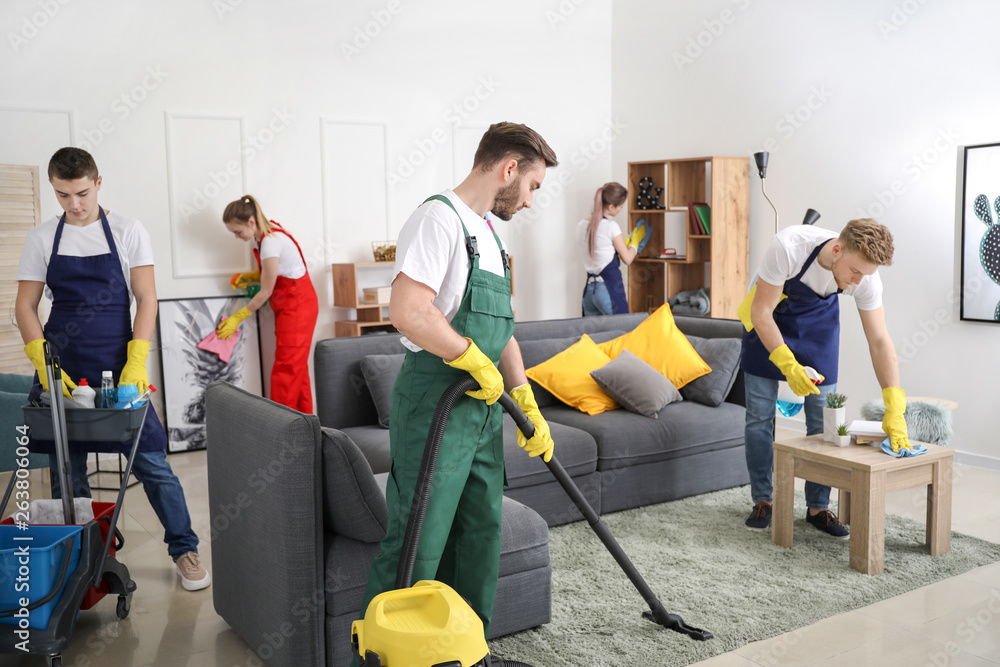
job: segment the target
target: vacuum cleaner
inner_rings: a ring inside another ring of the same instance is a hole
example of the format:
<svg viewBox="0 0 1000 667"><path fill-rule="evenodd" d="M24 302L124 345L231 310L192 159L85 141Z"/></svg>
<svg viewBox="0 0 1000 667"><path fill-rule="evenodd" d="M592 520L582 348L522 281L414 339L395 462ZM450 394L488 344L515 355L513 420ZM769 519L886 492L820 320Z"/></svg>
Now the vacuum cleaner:
<svg viewBox="0 0 1000 667"><path fill-rule="evenodd" d="M459 594L442 582L422 580L411 586L412 573L440 446L452 407L465 392L480 387L475 379L469 376L457 380L445 390L435 410L423 455L397 571L396 589L378 595L371 601L363 619L352 623L352 648L362 667L531 667L523 663L500 659L490 655L481 619ZM702 642L713 638L712 632L687 625L681 617L666 610L558 460L553 456L546 464L649 606L641 617ZM513 399L505 391L498 401L528 440L534 435L534 426Z"/></svg>

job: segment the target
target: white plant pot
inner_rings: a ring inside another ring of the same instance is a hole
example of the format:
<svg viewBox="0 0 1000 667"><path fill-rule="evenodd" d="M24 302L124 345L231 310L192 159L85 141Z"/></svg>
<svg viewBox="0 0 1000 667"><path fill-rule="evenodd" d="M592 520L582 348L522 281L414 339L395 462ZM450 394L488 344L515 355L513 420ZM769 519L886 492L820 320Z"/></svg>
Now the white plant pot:
<svg viewBox="0 0 1000 667"><path fill-rule="evenodd" d="M851 443L851 435L834 435L834 444L839 447L848 447Z"/></svg>
<svg viewBox="0 0 1000 667"><path fill-rule="evenodd" d="M833 442L837 437L837 426L846 422L846 407L836 408L823 407L823 426L824 440L827 442Z"/></svg>

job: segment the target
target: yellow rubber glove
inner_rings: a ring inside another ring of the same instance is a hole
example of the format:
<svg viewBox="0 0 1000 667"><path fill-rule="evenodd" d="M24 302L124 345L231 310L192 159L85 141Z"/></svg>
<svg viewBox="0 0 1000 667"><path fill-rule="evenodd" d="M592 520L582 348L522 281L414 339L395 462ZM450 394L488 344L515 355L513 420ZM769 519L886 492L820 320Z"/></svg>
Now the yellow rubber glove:
<svg viewBox="0 0 1000 667"><path fill-rule="evenodd" d="M232 276L231 280L231 284L234 289L244 289L249 283L260 282L260 271L255 270L250 272L237 273Z"/></svg>
<svg viewBox="0 0 1000 667"><path fill-rule="evenodd" d="M218 338L227 339L233 335L243 320L247 319L252 313L245 306L236 313L228 318L218 325L216 331Z"/></svg>
<svg viewBox="0 0 1000 667"><path fill-rule="evenodd" d="M119 385L135 385L139 395L143 394L147 389L149 384L146 364L151 341L139 339L134 339L128 342L127 351L127 360L119 378Z"/></svg>
<svg viewBox="0 0 1000 667"><path fill-rule="evenodd" d="M769 358L779 369L784 375L789 386L796 395L803 396L820 393L820 391L806 373L804 366L798 363L787 344L783 344L769 354Z"/></svg>
<svg viewBox="0 0 1000 667"><path fill-rule="evenodd" d="M39 378L43 391L49 391L44 354L44 339L36 339L28 343L24 348L25 353L38 373ZM71 391L77 387L77 384L73 382L65 372L60 369L63 393L65 397L72 398Z"/></svg>
<svg viewBox="0 0 1000 667"><path fill-rule="evenodd" d="M546 421L541 414L534 397L530 384L525 384L509 391L511 398L515 401L536 428L532 439L526 439L523 433L518 429L518 446L526 450L531 457L542 456L545 462L549 462L553 456L554 444L550 434L550 429Z"/></svg>
<svg viewBox="0 0 1000 667"><path fill-rule="evenodd" d="M626 243L627 246L634 247L637 251L640 244L646 235L646 227L642 225L634 228L632 232L629 236Z"/></svg>
<svg viewBox="0 0 1000 667"><path fill-rule="evenodd" d="M471 397L485 401L489 405L495 403L503 393L504 384L503 379L499 371L490 359L480 351L478 347L472 339L466 338L470 343L469 348L459 357L451 361L444 362L451 367L467 371L479 382L481 389L465 392Z"/></svg>
<svg viewBox="0 0 1000 667"><path fill-rule="evenodd" d="M886 407L882 424L882 428L888 435L890 439L890 445L894 453L899 453L899 449L912 449L908 439L908 431L904 416L906 405L905 393L900 387L889 387L882 390L883 399Z"/></svg>
<svg viewBox="0 0 1000 667"><path fill-rule="evenodd" d="M748 333L754 329L751 319L751 308L756 292L756 285L754 285L744 300L738 308L737 314L745 329ZM787 294L782 294L779 299L778 303L787 298Z"/></svg>

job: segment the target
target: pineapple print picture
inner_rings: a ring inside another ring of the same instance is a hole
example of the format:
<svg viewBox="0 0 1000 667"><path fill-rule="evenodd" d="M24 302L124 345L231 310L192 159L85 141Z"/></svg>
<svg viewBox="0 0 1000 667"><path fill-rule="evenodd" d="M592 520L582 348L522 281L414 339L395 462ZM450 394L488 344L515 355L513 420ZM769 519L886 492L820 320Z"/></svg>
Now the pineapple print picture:
<svg viewBox="0 0 1000 667"><path fill-rule="evenodd" d="M974 200L974 210L976 217L985 224L987 228L980 243L979 250L979 257L982 267L987 274L996 284L1000 286L1000 195L994 201L994 207L997 216L996 220L993 219L990 208L990 203L986 195L980 193ZM998 302L993 313L993 320L1000 322L1000 302Z"/></svg>

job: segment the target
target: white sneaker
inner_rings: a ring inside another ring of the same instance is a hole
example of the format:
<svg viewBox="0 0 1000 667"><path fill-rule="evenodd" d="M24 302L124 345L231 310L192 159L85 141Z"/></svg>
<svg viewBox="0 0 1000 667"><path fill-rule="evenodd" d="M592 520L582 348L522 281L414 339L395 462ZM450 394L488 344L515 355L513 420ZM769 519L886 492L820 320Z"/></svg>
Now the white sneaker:
<svg viewBox="0 0 1000 667"><path fill-rule="evenodd" d="M184 588L189 591L201 590L209 586L211 582L211 577L207 569L200 564L199 555L195 552L188 552L179 557L175 562L176 569L181 578L181 582Z"/></svg>

